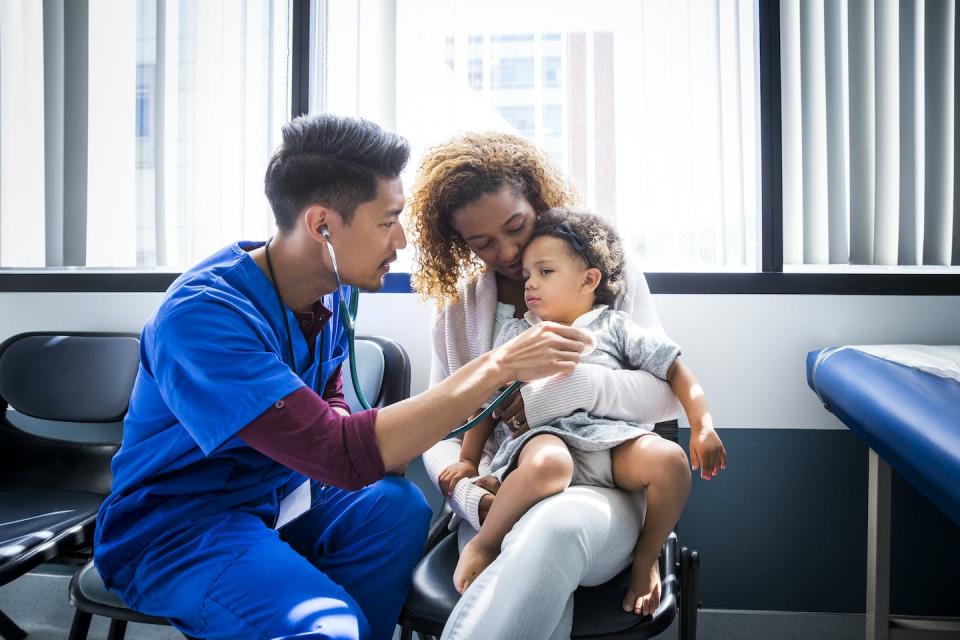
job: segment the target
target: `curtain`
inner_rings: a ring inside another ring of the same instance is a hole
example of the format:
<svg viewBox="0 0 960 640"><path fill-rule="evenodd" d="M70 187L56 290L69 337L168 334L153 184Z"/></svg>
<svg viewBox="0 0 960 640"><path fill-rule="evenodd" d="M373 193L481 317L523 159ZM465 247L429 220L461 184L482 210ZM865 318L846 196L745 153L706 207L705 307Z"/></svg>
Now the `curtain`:
<svg viewBox="0 0 960 640"><path fill-rule="evenodd" d="M784 265L854 264L859 265L960 265L960 225L958 221L956 148L957 20L955 0L781 0L781 77L782 99Z"/></svg>

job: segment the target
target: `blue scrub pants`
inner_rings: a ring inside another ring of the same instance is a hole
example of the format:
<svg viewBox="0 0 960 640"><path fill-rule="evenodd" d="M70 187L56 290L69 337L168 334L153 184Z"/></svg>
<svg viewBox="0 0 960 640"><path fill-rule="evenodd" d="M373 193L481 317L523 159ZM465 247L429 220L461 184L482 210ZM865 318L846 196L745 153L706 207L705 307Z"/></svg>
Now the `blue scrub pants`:
<svg viewBox="0 0 960 640"><path fill-rule="evenodd" d="M233 511L197 523L167 539L160 538L139 563L131 588L121 590L122 597L140 611L169 618L184 634L209 640L247 638L261 640L287 637L346 640L390 640L409 588L413 568L422 555L431 512L418 488L404 478L388 477L354 493L326 486L310 510L279 531L270 529L257 514Z"/></svg>

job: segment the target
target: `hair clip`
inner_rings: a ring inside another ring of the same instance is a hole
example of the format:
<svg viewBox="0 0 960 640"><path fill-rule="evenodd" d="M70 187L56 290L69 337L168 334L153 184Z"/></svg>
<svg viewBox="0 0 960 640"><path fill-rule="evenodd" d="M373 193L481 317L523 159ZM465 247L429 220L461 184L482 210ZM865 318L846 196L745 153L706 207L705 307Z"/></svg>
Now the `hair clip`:
<svg viewBox="0 0 960 640"><path fill-rule="evenodd" d="M586 251L586 243L570 226L565 220L555 228L554 232L569 241L575 250L584 260L589 267L591 261L587 258Z"/></svg>

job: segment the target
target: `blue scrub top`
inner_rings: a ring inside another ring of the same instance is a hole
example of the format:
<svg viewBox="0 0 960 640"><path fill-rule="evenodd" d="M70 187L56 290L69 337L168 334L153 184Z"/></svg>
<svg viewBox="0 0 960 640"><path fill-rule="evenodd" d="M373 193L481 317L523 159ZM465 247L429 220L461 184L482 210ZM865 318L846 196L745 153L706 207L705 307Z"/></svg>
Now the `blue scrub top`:
<svg viewBox="0 0 960 640"><path fill-rule="evenodd" d="M156 314L143 329L140 348L141 361L124 424L123 443L112 463L113 489L98 513L95 541L96 564L108 586L115 573L134 562L152 540L201 518L239 508L261 515L270 526L276 516L280 499L306 478L246 445L236 434L278 401L304 386L322 390L330 376L348 355L349 341L340 313L339 290L323 298L323 304L333 312L314 346L313 358L290 307L282 306L291 330L298 371L291 370L287 332L274 286L246 252L263 243L236 243L218 252L179 277L168 290Z"/></svg>

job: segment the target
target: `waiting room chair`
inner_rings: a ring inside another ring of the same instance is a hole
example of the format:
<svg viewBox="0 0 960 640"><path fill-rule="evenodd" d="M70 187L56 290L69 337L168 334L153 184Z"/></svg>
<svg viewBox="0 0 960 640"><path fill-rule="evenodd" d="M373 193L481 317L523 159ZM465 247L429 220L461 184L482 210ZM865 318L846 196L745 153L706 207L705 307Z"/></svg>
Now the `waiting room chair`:
<svg viewBox="0 0 960 640"><path fill-rule="evenodd" d="M661 602L654 614L641 617L622 611L620 605L629 582L630 567L606 583L596 587L580 587L575 593L572 639L640 639L653 637L667 629L679 612L680 640L693 640L696 636L697 614L698 610L699 554L685 547L678 549L677 533L673 532L664 546L660 559L661 585ZM452 576L459 556L457 535L447 529L452 513L447 505L434 523L428 536L425 556L415 569L410 593L400 618L401 640L411 640L415 632L420 638L440 638L445 623L460 597L453 584ZM655 431L663 437L678 442L678 423L674 420L656 425Z"/></svg>
<svg viewBox="0 0 960 640"><path fill-rule="evenodd" d="M395 341L379 336L357 336L355 342L359 385L371 406L383 407L409 397L411 373L410 361L404 349ZM69 640L86 640L93 614L111 619L107 640L123 640L128 622L135 622L160 625L169 625L166 619L141 613L127 607L119 597L105 587L92 561L79 569L72 578L69 589L70 600L76 610L70 633ZM361 410L353 388L349 367L345 362L342 370L344 394L353 411Z"/></svg>
<svg viewBox="0 0 960 640"><path fill-rule="evenodd" d="M117 450L122 432L120 422L126 410L139 362L139 339L134 335L119 333L33 333L15 335L0 345L0 585L8 584L41 564L64 554L78 551L91 543L96 513L110 486L110 461ZM0 611L0 637L17 640L27 634Z"/></svg>

